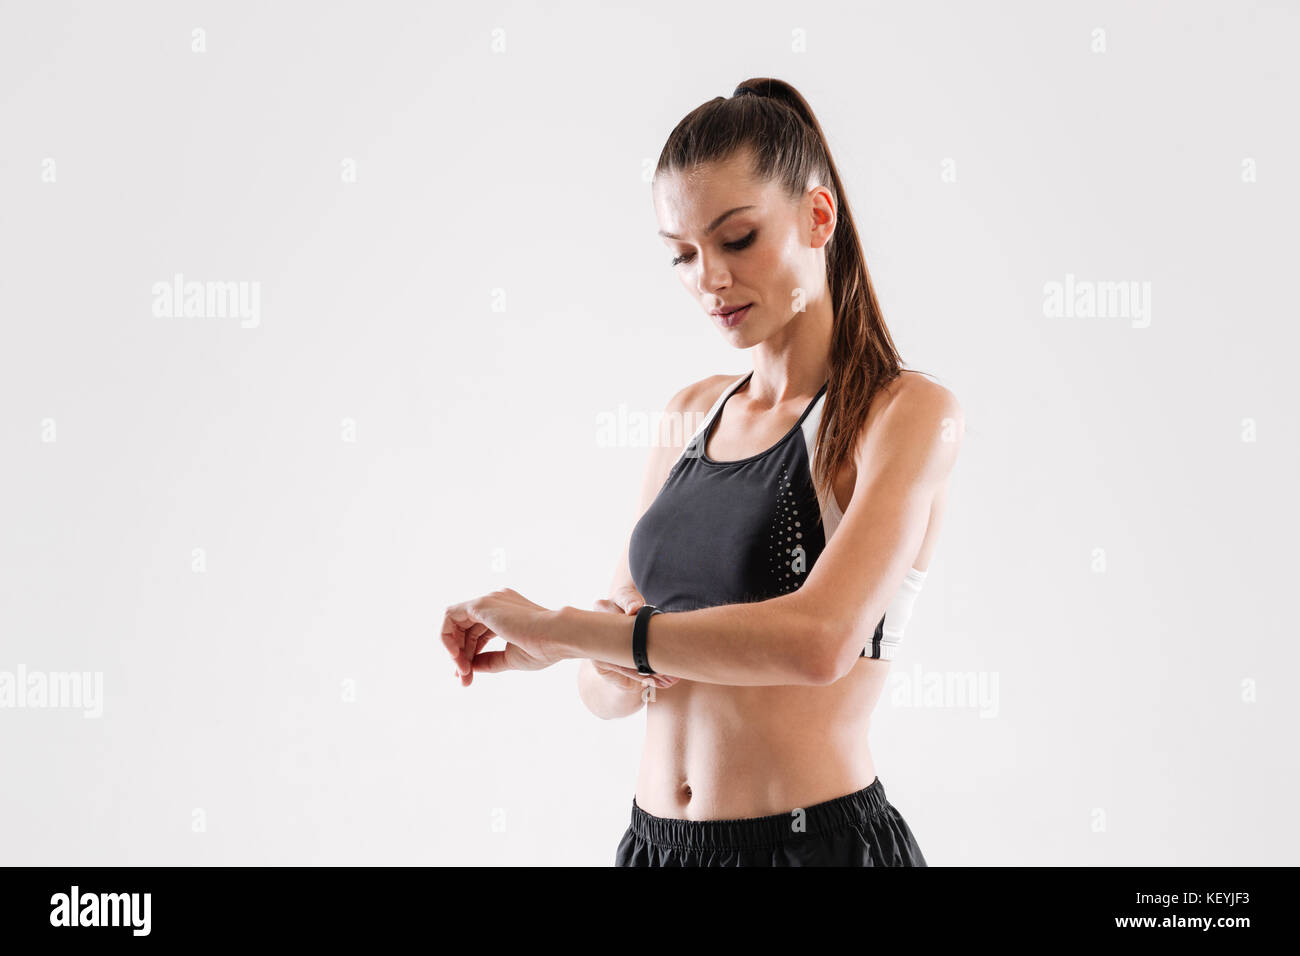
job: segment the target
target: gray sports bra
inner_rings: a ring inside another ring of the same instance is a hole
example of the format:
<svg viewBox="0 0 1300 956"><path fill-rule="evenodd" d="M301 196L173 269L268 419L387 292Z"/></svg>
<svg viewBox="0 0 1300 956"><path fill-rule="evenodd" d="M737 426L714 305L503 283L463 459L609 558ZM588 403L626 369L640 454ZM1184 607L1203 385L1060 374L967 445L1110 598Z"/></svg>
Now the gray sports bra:
<svg viewBox="0 0 1300 956"><path fill-rule="evenodd" d="M751 371L724 390L674 464L658 494L632 531L629 547L629 565L635 585L647 603L669 612L736 603L752 603L798 589L844 517L833 494L818 495L812 480L816 437L828 384L824 384L792 428L779 442L759 454L735 461L713 461L703 450L727 399L753 376ZM910 568L861 656L890 661L896 656L912 607L928 572Z"/></svg>

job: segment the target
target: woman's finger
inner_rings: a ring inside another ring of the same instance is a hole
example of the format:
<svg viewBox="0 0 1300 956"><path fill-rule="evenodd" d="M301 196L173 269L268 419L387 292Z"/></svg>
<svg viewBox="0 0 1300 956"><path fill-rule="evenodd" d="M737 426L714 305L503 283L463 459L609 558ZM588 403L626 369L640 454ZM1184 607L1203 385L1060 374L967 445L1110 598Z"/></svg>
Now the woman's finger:
<svg viewBox="0 0 1300 956"><path fill-rule="evenodd" d="M666 688L676 682L678 678L668 675L659 674L651 675L642 675L634 668L630 668L619 665L605 664L609 667L626 677L641 682L648 680L661 688Z"/></svg>
<svg viewBox="0 0 1300 956"><path fill-rule="evenodd" d="M470 663L473 657L471 650L481 636L490 639L496 634L473 614L473 602L462 602L448 607L445 614L442 635L443 644L455 662L457 671L463 677L472 670Z"/></svg>
<svg viewBox="0 0 1300 956"><path fill-rule="evenodd" d="M458 675L463 674L463 670L460 666L460 657L464 642L464 629L458 624L457 619L452 613L452 609L448 608L445 614L441 634L442 643L452 658Z"/></svg>
<svg viewBox="0 0 1300 956"><path fill-rule="evenodd" d="M613 600L626 614L634 614L645 604L645 600L635 588L629 587L622 587L611 596Z"/></svg>
<svg viewBox="0 0 1300 956"><path fill-rule="evenodd" d="M472 683L475 670L481 670L479 663L483 647L491 641L494 635L489 632L480 635L474 640L467 671L458 674L462 686L468 686Z"/></svg>
<svg viewBox="0 0 1300 956"><path fill-rule="evenodd" d="M475 672L496 673L512 669L509 664L506 650L479 653L475 655L472 661L471 673L462 677L462 686L468 686Z"/></svg>

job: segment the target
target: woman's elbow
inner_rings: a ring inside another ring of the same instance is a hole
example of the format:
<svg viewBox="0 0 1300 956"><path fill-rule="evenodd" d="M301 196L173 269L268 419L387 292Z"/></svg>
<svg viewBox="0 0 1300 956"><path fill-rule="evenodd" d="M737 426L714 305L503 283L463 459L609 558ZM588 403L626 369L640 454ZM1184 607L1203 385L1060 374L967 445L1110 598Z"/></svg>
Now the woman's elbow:
<svg viewBox="0 0 1300 956"><path fill-rule="evenodd" d="M837 651L833 648L828 648L808 671L807 676L807 683L822 686L833 684L847 676L858 659L859 653L849 654Z"/></svg>
<svg viewBox="0 0 1300 956"><path fill-rule="evenodd" d="M815 639L807 643L809 652L804 655L800 676L803 683L821 686L830 685L847 676L856 662L859 648L854 649L848 639L850 630L822 616L814 627Z"/></svg>

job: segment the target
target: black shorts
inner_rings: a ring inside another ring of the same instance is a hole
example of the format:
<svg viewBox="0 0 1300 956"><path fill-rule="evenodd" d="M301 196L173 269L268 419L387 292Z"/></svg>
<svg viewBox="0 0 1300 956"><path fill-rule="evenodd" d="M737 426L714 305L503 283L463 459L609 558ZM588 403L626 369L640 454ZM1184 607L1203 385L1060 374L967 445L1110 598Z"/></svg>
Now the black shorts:
<svg viewBox="0 0 1300 956"><path fill-rule="evenodd" d="M777 866L928 866L907 823L887 799L879 776L868 787L856 792L789 813L743 819L695 821L652 816L641 809L633 798L631 821L616 850L616 867Z"/></svg>

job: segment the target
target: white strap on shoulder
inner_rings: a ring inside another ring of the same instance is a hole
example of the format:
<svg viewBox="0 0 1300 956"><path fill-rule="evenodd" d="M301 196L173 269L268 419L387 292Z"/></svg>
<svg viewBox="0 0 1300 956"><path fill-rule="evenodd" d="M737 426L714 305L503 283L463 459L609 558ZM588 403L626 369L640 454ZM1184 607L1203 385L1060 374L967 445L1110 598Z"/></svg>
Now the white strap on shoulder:
<svg viewBox="0 0 1300 956"><path fill-rule="evenodd" d="M718 414L723 404L753 373L749 372L742 376L726 388L722 392L705 415L701 425L695 431L685 445L682 453L678 458L689 456L696 457L703 452L703 446L700 440Z"/></svg>

